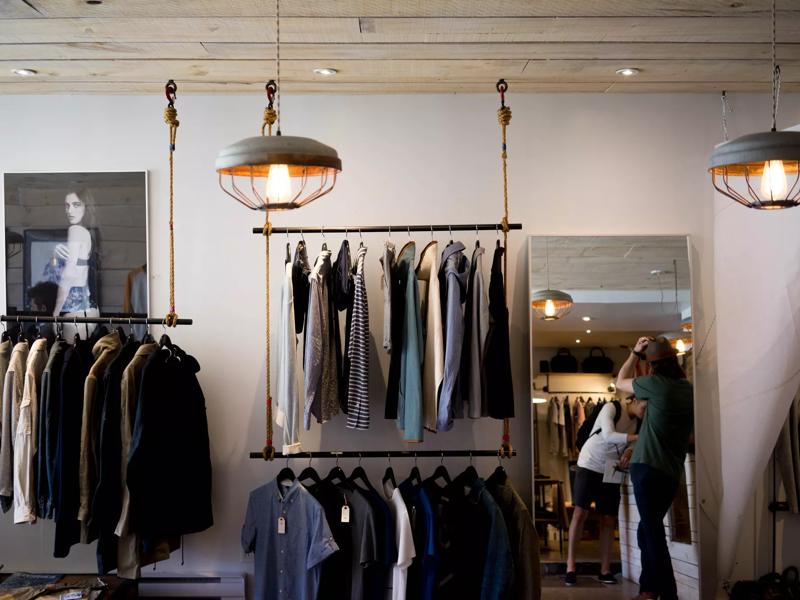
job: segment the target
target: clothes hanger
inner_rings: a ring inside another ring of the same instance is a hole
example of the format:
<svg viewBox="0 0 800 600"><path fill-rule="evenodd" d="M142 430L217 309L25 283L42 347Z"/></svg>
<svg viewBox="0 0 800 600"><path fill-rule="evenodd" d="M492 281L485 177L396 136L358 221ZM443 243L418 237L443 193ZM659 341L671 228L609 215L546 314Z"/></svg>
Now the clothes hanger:
<svg viewBox="0 0 800 600"><path fill-rule="evenodd" d="M359 462L357 466L353 471L347 481L352 484L357 481L361 481L365 486L369 490L374 491L374 488L371 483L368 479L366 472L361 465L361 457L359 454Z"/></svg>
<svg viewBox="0 0 800 600"><path fill-rule="evenodd" d="M444 464L444 453L442 453L440 464L434 471L432 475L425 480L425 484L426 483L434 484L436 480L440 478L444 480L447 485L451 484L452 482L451 478Z"/></svg>
<svg viewBox="0 0 800 600"><path fill-rule="evenodd" d="M334 485L339 485L343 487L349 488L351 487L347 480L346 475L339 465L339 458L337 454L336 462L335 466L331 470L324 480L325 482L330 483Z"/></svg>
<svg viewBox="0 0 800 600"><path fill-rule="evenodd" d="M384 475L382 479L382 484L385 486L387 482L391 482L393 489L397 487L397 485L393 469L391 465L391 458L389 454L387 454L388 465L385 471Z"/></svg>
<svg viewBox="0 0 800 600"><path fill-rule="evenodd" d="M0 322L2 326L2 334L0 334L0 341L4 342L9 340L10 336L7 330L6 323L4 322Z"/></svg>
<svg viewBox="0 0 800 600"><path fill-rule="evenodd" d="M144 337L143 338L142 343L145 344L150 344L154 343L154 339L152 335L151 336L150 326L148 322L146 325L146 332Z"/></svg>
<svg viewBox="0 0 800 600"><path fill-rule="evenodd" d="M499 232L499 225L496 224L496 233L497 237L496 242L496 248L500 248L501 246Z"/></svg>
<svg viewBox="0 0 800 600"><path fill-rule="evenodd" d="M480 248L480 243L478 226L477 223L475 227L476 236L475 247L476 249Z"/></svg>
<svg viewBox="0 0 800 600"><path fill-rule="evenodd" d="M417 465L417 455L415 452L414 457L414 465L404 483L408 483L416 487L421 486L422 482L421 474Z"/></svg>
<svg viewBox="0 0 800 600"><path fill-rule="evenodd" d="M309 461L308 465L299 475L297 479L301 482L306 480L310 480L317 484L321 483L321 479L317 471L311 465L312 461L312 457L309 457Z"/></svg>
<svg viewBox="0 0 800 600"><path fill-rule="evenodd" d="M507 474L505 469L502 464L501 459L500 453L498 450L498 465L492 475L488 478L487 483L492 484L499 485L504 485L507 479Z"/></svg>
<svg viewBox="0 0 800 600"><path fill-rule="evenodd" d="M279 485L288 485L296 479L295 475L293 471L289 466L289 459L287 456L286 461L286 466L277 474L276 479Z"/></svg>
<svg viewBox="0 0 800 600"><path fill-rule="evenodd" d="M358 231L360 240L359 247L359 248L363 248L364 247L362 231L361 232L361 228L359 228Z"/></svg>
<svg viewBox="0 0 800 600"><path fill-rule="evenodd" d="M74 341L74 345L78 345L78 344L81 340L80 334L78 329L77 316L74 316L74 324L75 330Z"/></svg>
<svg viewBox="0 0 800 600"><path fill-rule="evenodd" d="M479 476L477 471L473 465L473 458L470 452L469 458L470 462L465 470L452 481L453 485L464 485L466 488L479 479Z"/></svg>
<svg viewBox="0 0 800 600"><path fill-rule="evenodd" d="M323 227L322 225L320 230L323 240L323 242L321 250L323 251L327 251L328 247L326 242L326 238L324 230L324 225Z"/></svg>

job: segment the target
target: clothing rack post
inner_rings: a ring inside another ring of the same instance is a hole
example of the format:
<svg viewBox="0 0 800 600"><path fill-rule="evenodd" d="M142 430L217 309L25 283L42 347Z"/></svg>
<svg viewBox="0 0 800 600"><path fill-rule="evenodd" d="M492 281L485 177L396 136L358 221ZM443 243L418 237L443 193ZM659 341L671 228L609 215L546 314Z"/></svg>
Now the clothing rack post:
<svg viewBox="0 0 800 600"><path fill-rule="evenodd" d="M34 315L0 315L0 322L19 323L32 323L89 324L126 325L167 325L165 318L122 317L118 316L98 317L68 317L45 315L38 316ZM182 318L177 320L172 324L177 325L192 325L194 320Z"/></svg>
<svg viewBox="0 0 800 600"><path fill-rule="evenodd" d="M315 451L290 454L276 453L274 458L295 459L324 458L405 458L427 458L464 457L500 457L499 450L425 450L417 451L395 450L382 451L378 450L366 450L364 451ZM249 453L249 459L263 459L262 451ZM516 451L512 449L511 456L516 456Z"/></svg>
<svg viewBox="0 0 800 600"><path fill-rule="evenodd" d="M428 225L381 225L359 226L341 226L327 227L323 226L305 227L280 227L272 226L269 231L270 234L309 234L320 233L324 234L377 233L429 232L470 231L503 231L503 223L478 223L480 224ZM252 233L258 235L268 235L264 227L253 227ZM522 230L522 223L509 223L508 230Z"/></svg>

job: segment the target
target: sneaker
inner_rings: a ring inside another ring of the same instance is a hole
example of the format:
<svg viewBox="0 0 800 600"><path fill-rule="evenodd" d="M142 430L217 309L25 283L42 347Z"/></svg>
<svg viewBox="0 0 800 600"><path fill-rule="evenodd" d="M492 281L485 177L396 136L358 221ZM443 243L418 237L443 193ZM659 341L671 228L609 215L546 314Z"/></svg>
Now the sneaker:
<svg viewBox="0 0 800 600"><path fill-rule="evenodd" d="M565 580L565 585L568 586L575 586L577 583L577 576L575 571L569 571L566 573Z"/></svg>
<svg viewBox="0 0 800 600"><path fill-rule="evenodd" d="M607 573L605 574L600 574L598 577L598 581L604 584L614 585L618 583L616 577L611 573Z"/></svg>

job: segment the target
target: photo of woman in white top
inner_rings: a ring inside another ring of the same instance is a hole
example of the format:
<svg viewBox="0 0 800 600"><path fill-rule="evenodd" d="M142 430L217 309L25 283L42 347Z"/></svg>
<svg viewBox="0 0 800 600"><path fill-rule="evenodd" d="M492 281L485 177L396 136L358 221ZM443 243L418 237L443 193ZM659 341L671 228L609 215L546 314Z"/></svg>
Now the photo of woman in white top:
<svg viewBox="0 0 800 600"><path fill-rule="evenodd" d="M599 536L601 559L600 583L613 584L618 582L611 572L611 551L620 501L620 484L603 482L607 461L618 461L620 470L628 469L634 443L637 439L637 424L643 418L647 403L631 396L624 402L615 401L604 404L592 427L592 431L580 450L574 484L573 495L574 511L569 529L567 571L565 581L566 586L574 586L577 582L576 553L593 502L600 519Z"/></svg>

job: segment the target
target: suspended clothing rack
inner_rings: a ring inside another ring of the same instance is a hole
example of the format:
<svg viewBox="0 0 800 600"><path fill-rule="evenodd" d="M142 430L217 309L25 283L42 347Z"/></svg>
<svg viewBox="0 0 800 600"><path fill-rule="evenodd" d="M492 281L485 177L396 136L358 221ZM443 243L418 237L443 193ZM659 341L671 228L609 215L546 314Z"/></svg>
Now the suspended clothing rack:
<svg viewBox="0 0 800 600"><path fill-rule="evenodd" d="M427 450L415 451L393 450L386 451L372 450L364 451L316 451L291 454L276 453L274 458L297 459L326 458L413 458L477 457L500 457L499 450ZM249 459L263 459L263 452L250 452ZM511 456L516 456L516 450L511 450Z"/></svg>
<svg viewBox="0 0 800 600"><path fill-rule="evenodd" d="M279 234L309 234L320 233L325 234L372 233L412 232L475 231L492 231L503 232L503 223L477 224L431 225L385 225L336 227L270 227L271 235ZM508 223L508 230L522 230L522 223ZM252 229L252 234L263 235L267 232L264 227L257 227Z"/></svg>
<svg viewBox="0 0 800 600"><path fill-rule="evenodd" d="M35 315L0 315L0 322L21 323L30 323L91 324L124 325L167 325L165 318L129 317L115 316L83 317L51 316L43 315L39 316ZM193 319L178 319L172 324L177 325L193 325Z"/></svg>

